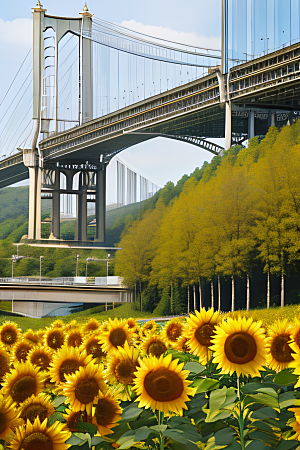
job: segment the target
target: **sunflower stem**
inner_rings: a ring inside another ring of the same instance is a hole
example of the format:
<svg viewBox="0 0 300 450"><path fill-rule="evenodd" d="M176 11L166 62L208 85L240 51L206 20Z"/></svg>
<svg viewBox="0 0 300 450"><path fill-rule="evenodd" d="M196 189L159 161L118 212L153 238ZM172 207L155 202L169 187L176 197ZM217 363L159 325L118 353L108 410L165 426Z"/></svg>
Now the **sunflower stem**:
<svg viewBox="0 0 300 450"><path fill-rule="evenodd" d="M161 425L163 422L164 416L164 412L158 411L158 425ZM162 434L162 432L159 433L160 435L159 450L164 450L164 438Z"/></svg>
<svg viewBox="0 0 300 450"><path fill-rule="evenodd" d="M244 419L242 405L240 390L240 379L238 375L237 378L237 388L238 398L239 414L238 419L240 435L240 442L242 450L245 450L244 435Z"/></svg>

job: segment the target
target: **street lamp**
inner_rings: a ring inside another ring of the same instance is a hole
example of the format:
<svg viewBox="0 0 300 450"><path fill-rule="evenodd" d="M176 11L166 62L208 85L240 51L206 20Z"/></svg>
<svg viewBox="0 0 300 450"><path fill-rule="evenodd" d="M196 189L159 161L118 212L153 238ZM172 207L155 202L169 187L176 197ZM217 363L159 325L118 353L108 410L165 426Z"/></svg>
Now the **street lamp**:
<svg viewBox="0 0 300 450"><path fill-rule="evenodd" d="M79 254L77 254L76 265L76 278L78 275L78 264Z"/></svg>
<svg viewBox="0 0 300 450"><path fill-rule="evenodd" d="M87 278L87 271L88 263L89 261L93 261L95 259L93 258L86 258L86 280Z"/></svg>
<svg viewBox="0 0 300 450"><path fill-rule="evenodd" d="M41 283L41 264L42 258L45 256L40 256L40 261L39 276L39 280Z"/></svg>
<svg viewBox="0 0 300 450"><path fill-rule="evenodd" d="M15 262L20 260L26 257L24 256L12 255L12 273L11 277L13 278L14 264Z"/></svg>
<svg viewBox="0 0 300 450"><path fill-rule="evenodd" d="M106 259L107 264L107 268L106 273L107 279L108 277L108 262L110 258L111 255L109 253L107 256L107 261Z"/></svg>

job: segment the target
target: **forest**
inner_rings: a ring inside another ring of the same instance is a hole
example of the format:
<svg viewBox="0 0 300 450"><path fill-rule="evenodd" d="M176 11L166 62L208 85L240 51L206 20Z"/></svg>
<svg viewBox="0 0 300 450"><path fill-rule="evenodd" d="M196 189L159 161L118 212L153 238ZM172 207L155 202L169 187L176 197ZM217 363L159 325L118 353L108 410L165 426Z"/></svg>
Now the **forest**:
<svg viewBox="0 0 300 450"><path fill-rule="evenodd" d="M227 151L221 156L215 156L210 164L205 164L186 179L179 195L167 195L166 185L150 209L142 211L137 220L127 224L118 245L123 250L116 253L115 268L116 274L123 277L127 285L136 290L139 308L145 311L155 311L157 315L176 314L204 306L208 307L212 305L221 310L233 310L295 303L299 302L300 231L300 122L293 125L284 127L280 130L272 126L264 139L254 138L249 141L248 147L236 146Z"/></svg>

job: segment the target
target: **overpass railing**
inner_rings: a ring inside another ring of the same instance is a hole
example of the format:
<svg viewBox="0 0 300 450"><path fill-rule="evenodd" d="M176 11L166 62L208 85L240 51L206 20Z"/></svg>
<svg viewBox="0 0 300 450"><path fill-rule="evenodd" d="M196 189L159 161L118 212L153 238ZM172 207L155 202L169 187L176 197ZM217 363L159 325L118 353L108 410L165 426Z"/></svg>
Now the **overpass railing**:
<svg viewBox="0 0 300 450"><path fill-rule="evenodd" d="M4 277L0 278L0 283L5 284L27 284L25 283L32 284L59 286L72 286L83 285L106 286L116 286L123 287L123 278L115 276L110 276L106 277L59 277L55 278L37 277Z"/></svg>

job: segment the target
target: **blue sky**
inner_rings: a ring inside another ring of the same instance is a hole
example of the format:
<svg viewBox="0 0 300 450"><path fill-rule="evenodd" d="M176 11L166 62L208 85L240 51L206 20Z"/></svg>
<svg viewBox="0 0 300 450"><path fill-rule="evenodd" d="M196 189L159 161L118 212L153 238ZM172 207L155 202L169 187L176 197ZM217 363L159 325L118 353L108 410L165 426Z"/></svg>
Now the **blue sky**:
<svg viewBox="0 0 300 450"><path fill-rule="evenodd" d="M95 0L88 0L87 4L89 9L95 16L109 21L118 23L141 32L171 40L199 46L215 48L220 47L221 21L221 0L185 0L154 0L150 2L135 0L102 2ZM170 180L176 182L183 174L192 172L196 166L201 166L204 160L211 160L212 154L193 146L160 138L131 148L120 154L121 158L130 166L137 169L142 174L161 186ZM28 0L14 0L10 2L2 2L0 13L0 52L1 60L0 83L0 99L2 99L9 86L11 81L31 46L32 37L31 22L31 9L36 3ZM41 2L49 15L77 17L84 5L83 0L49 0Z"/></svg>

